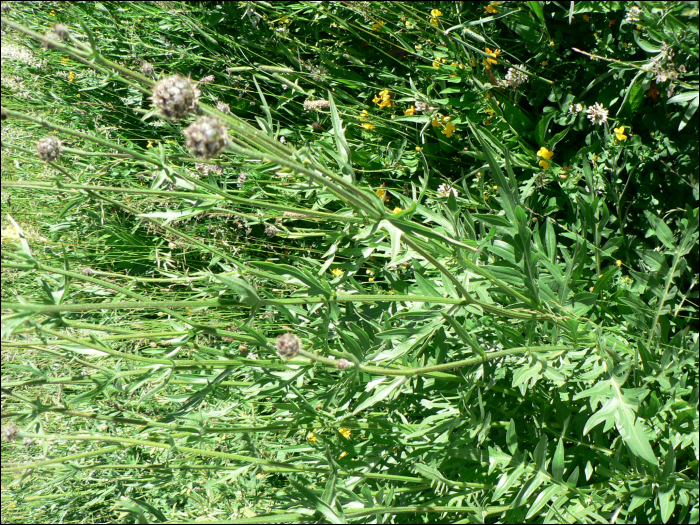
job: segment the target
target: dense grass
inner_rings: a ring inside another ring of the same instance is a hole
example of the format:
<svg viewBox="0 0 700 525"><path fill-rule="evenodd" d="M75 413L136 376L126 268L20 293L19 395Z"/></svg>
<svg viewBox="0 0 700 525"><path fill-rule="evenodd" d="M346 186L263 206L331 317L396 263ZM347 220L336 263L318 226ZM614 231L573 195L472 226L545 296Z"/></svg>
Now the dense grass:
<svg viewBox="0 0 700 525"><path fill-rule="evenodd" d="M454 2L237 2L10 2L4 5L2 38L3 522L222 522L235 523L698 522L698 514L698 56L698 2L573 2ZM156 106L163 81L176 75L199 92L187 115L169 120ZM198 156L195 124L206 114L227 128L227 138L211 159Z"/></svg>

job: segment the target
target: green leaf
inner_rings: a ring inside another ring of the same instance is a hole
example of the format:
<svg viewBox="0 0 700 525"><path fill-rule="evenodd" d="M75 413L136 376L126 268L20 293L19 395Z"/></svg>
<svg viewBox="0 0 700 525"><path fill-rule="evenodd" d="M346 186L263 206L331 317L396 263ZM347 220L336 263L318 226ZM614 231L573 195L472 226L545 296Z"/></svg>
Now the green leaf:
<svg viewBox="0 0 700 525"><path fill-rule="evenodd" d="M241 302L255 308L260 306L264 303L254 288L246 279L238 277L227 276L219 274L213 275L232 291L239 296Z"/></svg>
<svg viewBox="0 0 700 525"><path fill-rule="evenodd" d="M537 145L541 147L546 145L545 140L550 121L553 119L556 114L555 112L551 112L546 114L541 118L536 127L535 134ZM549 148L553 148L551 144Z"/></svg>
<svg viewBox="0 0 700 525"><path fill-rule="evenodd" d="M396 390L400 388L408 379L408 376L400 376L395 378L392 382L376 389L376 391L368 398L363 401L353 410L352 415L354 416L366 409L382 401L392 394ZM375 384L375 388L379 383Z"/></svg>
<svg viewBox="0 0 700 525"><path fill-rule="evenodd" d="M517 435L515 426L515 422L513 418L511 418L509 423L507 427L506 438L506 443L511 454L515 455L516 451L518 447L517 439Z"/></svg>
<svg viewBox="0 0 700 525"><path fill-rule="evenodd" d="M668 248L675 251L675 240L673 234L670 229L662 220L662 219L648 211L649 210L644 210L645 215L655 232L659 240Z"/></svg>
<svg viewBox="0 0 700 525"><path fill-rule="evenodd" d="M290 265L258 261L252 261L248 264L266 270L270 273L284 277L291 277L291 279L286 279L282 281L288 284L296 284L301 283L309 288L309 292L318 295L329 295L332 291L326 283L320 281L303 270Z"/></svg>
<svg viewBox="0 0 700 525"><path fill-rule="evenodd" d="M534 516L553 498L559 493L564 491L565 489L559 485L550 485L543 490L537 497L533 503L526 516L524 520L528 520Z"/></svg>

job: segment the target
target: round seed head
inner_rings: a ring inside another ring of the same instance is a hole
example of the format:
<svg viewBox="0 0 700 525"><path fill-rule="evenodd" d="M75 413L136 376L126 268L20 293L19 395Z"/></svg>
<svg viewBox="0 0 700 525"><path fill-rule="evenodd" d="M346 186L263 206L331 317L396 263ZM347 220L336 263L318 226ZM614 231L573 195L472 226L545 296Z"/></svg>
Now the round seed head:
<svg viewBox="0 0 700 525"><path fill-rule="evenodd" d="M38 141L36 146L40 158L46 162L59 160L58 159L63 150L61 140L54 136L47 136Z"/></svg>
<svg viewBox="0 0 700 525"><path fill-rule="evenodd" d="M286 333L278 337L276 341L276 350L279 357L286 360L295 357L299 352L301 348L301 341L299 337L292 333Z"/></svg>
<svg viewBox="0 0 700 525"><path fill-rule="evenodd" d="M43 41L42 45L45 49L50 50L55 48L54 42L60 41L60 37L56 33L54 30L48 32L44 35L46 40Z"/></svg>
<svg viewBox="0 0 700 525"><path fill-rule="evenodd" d="M187 145L191 153L197 157L202 158L211 158L217 156L221 150L226 145L228 138L227 131L223 124L216 118L207 116L202 116L197 121L186 128L183 132L187 139Z"/></svg>
<svg viewBox="0 0 700 525"><path fill-rule="evenodd" d="M346 370L353 367L355 365L350 361L343 358L342 358L338 360L337 365L338 369L342 370Z"/></svg>
<svg viewBox="0 0 700 525"><path fill-rule="evenodd" d="M54 32L57 36L59 39L64 40L68 39L69 35L69 27L63 24L57 23L58 24L54 24L53 28Z"/></svg>
<svg viewBox="0 0 700 525"><path fill-rule="evenodd" d="M153 94L151 98L154 106L157 107L161 114L167 118L175 120L185 118L196 109L200 93L189 79L176 75L177 76L167 77L157 82L153 89Z"/></svg>
<svg viewBox="0 0 700 525"><path fill-rule="evenodd" d="M6 441L11 442L17 440L19 436L19 428L15 423L11 422L6 425L6 426L2 428L2 436Z"/></svg>
<svg viewBox="0 0 700 525"><path fill-rule="evenodd" d="M154 68L152 64L146 61L142 63L141 69L141 73L145 76L149 77L153 75L154 73Z"/></svg>
<svg viewBox="0 0 700 525"><path fill-rule="evenodd" d="M91 276L94 274L94 270L90 267L86 267L81 270L81 274L85 276Z"/></svg>
<svg viewBox="0 0 700 525"><path fill-rule="evenodd" d="M230 105L222 101L218 101L217 104L216 109L221 112L227 115L230 115L231 113Z"/></svg>
<svg viewBox="0 0 700 525"><path fill-rule="evenodd" d="M270 237L272 237L276 235L278 231L278 229L273 225L267 225L265 229L265 234Z"/></svg>

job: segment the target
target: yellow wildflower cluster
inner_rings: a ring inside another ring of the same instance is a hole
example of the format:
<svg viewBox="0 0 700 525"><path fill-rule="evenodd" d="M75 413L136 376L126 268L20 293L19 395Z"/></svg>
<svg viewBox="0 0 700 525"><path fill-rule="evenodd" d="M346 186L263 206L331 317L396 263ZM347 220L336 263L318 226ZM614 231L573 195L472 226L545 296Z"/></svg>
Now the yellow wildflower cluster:
<svg viewBox="0 0 700 525"><path fill-rule="evenodd" d="M497 60L495 60L501 52L500 48L492 51L488 46L485 50L485 51L488 56L493 58L488 58L484 60L484 63L486 67L486 69L491 69L490 63L491 64L497 64Z"/></svg>
<svg viewBox="0 0 700 525"><path fill-rule="evenodd" d="M547 148L543 146L538 150L537 155L538 157L542 157L542 160L539 161L539 165L545 169L545 170L549 168L549 164L548 160L554 155L554 152L547 149Z"/></svg>
<svg viewBox="0 0 700 525"><path fill-rule="evenodd" d="M441 126L444 128L440 131L448 138L452 138L451 137L456 128L450 121L452 117L446 116L440 117L440 115L436 114L431 122L433 127Z"/></svg>
<svg viewBox="0 0 700 525"><path fill-rule="evenodd" d="M386 202L390 200L390 196L387 194L386 190L382 189L378 189L377 191L376 189L376 194L384 201Z"/></svg>
<svg viewBox="0 0 700 525"><path fill-rule="evenodd" d="M416 111L414 106L413 105L404 111L404 115L407 116L414 116Z"/></svg>
<svg viewBox="0 0 700 525"><path fill-rule="evenodd" d="M332 273L334 277L339 277L343 275L344 273L344 271L338 268L332 270Z"/></svg>
<svg viewBox="0 0 700 525"><path fill-rule="evenodd" d="M74 82L75 79L75 75L73 71L70 71L68 76L68 80L70 83Z"/></svg>
<svg viewBox="0 0 700 525"><path fill-rule="evenodd" d="M391 95L387 89L378 92L380 93L374 97L373 100L374 103L378 104L379 108L382 109L385 107L393 107L394 104L391 100Z"/></svg>
<svg viewBox="0 0 700 525"><path fill-rule="evenodd" d="M622 141L626 140L627 137L628 136L624 134L625 128L625 126L621 126L618 128L614 128L614 130L617 140Z"/></svg>

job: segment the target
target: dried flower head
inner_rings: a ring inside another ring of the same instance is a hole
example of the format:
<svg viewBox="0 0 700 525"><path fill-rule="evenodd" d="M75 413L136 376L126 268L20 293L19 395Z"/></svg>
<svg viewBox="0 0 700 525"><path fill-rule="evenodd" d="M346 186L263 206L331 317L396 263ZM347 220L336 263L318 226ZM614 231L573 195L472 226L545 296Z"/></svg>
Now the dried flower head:
<svg viewBox="0 0 700 525"><path fill-rule="evenodd" d="M222 102L224 101L218 101L216 107L217 110L224 114L228 115L232 114L231 113L230 105L227 103Z"/></svg>
<svg viewBox="0 0 700 525"><path fill-rule="evenodd" d="M247 178L248 177L247 172L244 171L239 174L238 180L238 184L239 190L243 190L243 185Z"/></svg>
<svg viewBox="0 0 700 525"><path fill-rule="evenodd" d="M93 275L94 274L94 270L90 267L86 267L81 270L81 274L88 277Z"/></svg>
<svg viewBox="0 0 700 525"><path fill-rule="evenodd" d="M267 225L265 228L265 234L270 237L272 237L276 235L278 231L278 229L273 225Z"/></svg>
<svg viewBox="0 0 700 525"><path fill-rule="evenodd" d="M154 106L157 107L161 114L167 118L174 119L181 119L186 117L196 109L200 93L189 79L178 75L167 77L157 82L153 89L153 94L151 98Z"/></svg>
<svg viewBox="0 0 700 525"><path fill-rule="evenodd" d="M342 370L346 370L355 366L354 365L351 361L342 358L337 361L337 365L338 369Z"/></svg>
<svg viewBox="0 0 700 525"><path fill-rule="evenodd" d="M11 422L6 425L6 426L2 428L2 436L6 441L11 442L17 440L19 436L19 428L15 423Z"/></svg>
<svg viewBox="0 0 700 525"><path fill-rule="evenodd" d="M601 104L596 102L594 105L589 107L587 111L587 117L592 123L600 125L607 121L609 111Z"/></svg>
<svg viewBox="0 0 700 525"><path fill-rule="evenodd" d="M286 333L277 337L276 348L278 356L283 359L290 359L298 355L301 348L301 341L299 337L292 333Z"/></svg>
<svg viewBox="0 0 700 525"><path fill-rule="evenodd" d="M141 69L141 73L145 76L149 77L153 75L154 73L154 66L150 63L146 61L142 63Z"/></svg>
<svg viewBox="0 0 700 525"><path fill-rule="evenodd" d="M60 39L59 35L55 31L51 30L44 35L45 40L43 40L42 45L45 49L50 50L55 48L54 42L58 42Z"/></svg>
<svg viewBox="0 0 700 525"><path fill-rule="evenodd" d="M58 160L63 150L62 142L58 137L52 136L47 136L38 141L36 146L40 158L46 162Z"/></svg>
<svg viewBox="0 0 700 525"><path fill-rule="evenodd" d="M513 68L509 68L507 73L505 77L505 82L504 82L506 86L516 88L525 83L529 80L526 74L520 71Z"/></svg>
<svg viewBox="0 0 700 525"><path fill-rule="evenodd" d="M458 192L455 188L450 185L442 183L438 188L437 191L441 196L448 197L450 196L450 193L453 193L456 198L458 196Z"/></svg>
<svg viewBox="0 0 700 525"><path fill-rule="evenodd" d="M201 84L205 84L210 83L215 81L215 76L213 75L208 75L199 80Z"/></svg>
<svg viewBox="0 0 700 525"><path fill-rule="evenodd" d="M216 118L207 116L202 116L197 121L186 128L183 132L187 139L187 145L191 153L197 157L202 158L211 158L217 156L228 141L227 131L224 125Z"/></svg>
<svg viewBox="0 0 700 525"><path fill-rule="evenodd" d="M53 29L54 33L56 34L59 39L64 40L68 39L70 32L68 27L64 24L56 23L58 24L54 24Z"/></svg>
<svg viewBox="0 0 700 525"><path fill-rule="evenodd" d="M437 108L426 103L421 101L416 101L414 105L416 111L426 113L431 113L437 109Z"/></svg>
<svg viewBox="0 0 700 525"><path fill-rule="evenodd" d="M314 101L307 99L304 103L304 111L318 111L322 109L326 109L330 108L330 101L326 100L318 100Z"/></svg>

